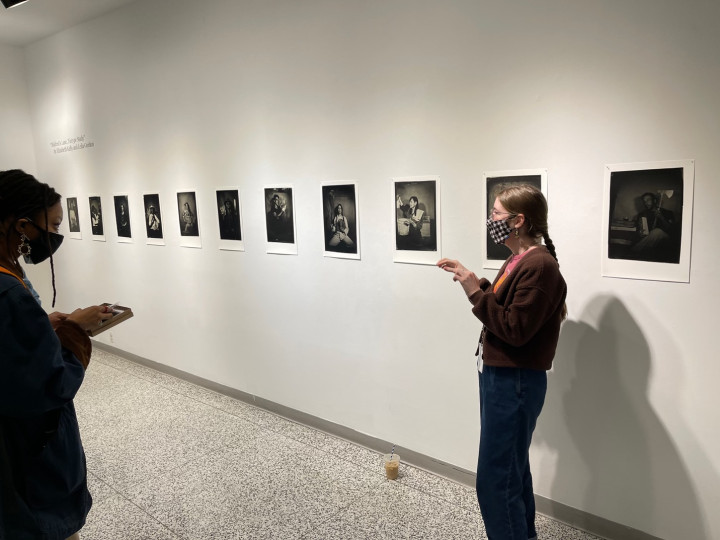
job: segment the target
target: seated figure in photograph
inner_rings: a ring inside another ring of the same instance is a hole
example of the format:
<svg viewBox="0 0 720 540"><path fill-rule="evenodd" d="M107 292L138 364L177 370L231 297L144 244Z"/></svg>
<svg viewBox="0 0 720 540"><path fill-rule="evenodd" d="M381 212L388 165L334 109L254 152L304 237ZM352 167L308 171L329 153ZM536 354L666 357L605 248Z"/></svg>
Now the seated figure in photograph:
<svg viewBox="0 0 720 540"><path fill-rule="evenodd" d="M396 206L402 213L403 217L399 220L403 225L408 227L407 236L409 246L418 246L422 244L422 235L421 231L423 224L424 211L419 208L419 202L418 197L413 195L408 199L408 203L404 204L399 194L396 199Z"/></svg>
<svg viewBox="0 0 720 540"><path fill-rule="evenodd" d="M634 259L658 262L679 262L679 248L676 235L677 234L674 212L660 207L658 197L655 193L647 192L641 196L644 208L635 218L639 239L632 247L631 251Z"/></svg>
<svg viewBox="0 0 720 540"><path fill-rule="evenodd" d="M330 230L332 235L329 241L329 247L336 247L341 243L347 246L353 246L354 244L353 240L348 236L349 232L349 227L347 219L344 214L342 205L338 204L334 210L333 217L330 224Z"/></svg>

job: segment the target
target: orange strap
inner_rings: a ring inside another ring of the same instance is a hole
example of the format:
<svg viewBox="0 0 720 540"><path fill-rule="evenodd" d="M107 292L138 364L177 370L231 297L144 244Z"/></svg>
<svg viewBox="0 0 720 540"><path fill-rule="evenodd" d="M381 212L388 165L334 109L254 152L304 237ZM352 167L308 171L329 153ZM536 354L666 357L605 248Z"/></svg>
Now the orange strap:
<svg viewBox="0 0 720 540"><path fill-rule="evenodd" d="M22 285L27 289L27 286L21 277L1 266L0 267L0 273L3 273L11 276L14 277L19 280Z"/></svg>

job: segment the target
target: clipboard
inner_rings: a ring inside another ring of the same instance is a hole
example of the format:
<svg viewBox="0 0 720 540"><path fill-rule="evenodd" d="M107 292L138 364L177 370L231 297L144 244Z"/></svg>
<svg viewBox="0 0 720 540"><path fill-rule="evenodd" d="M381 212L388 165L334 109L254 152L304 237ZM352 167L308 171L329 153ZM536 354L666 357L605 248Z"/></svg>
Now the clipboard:
<svg viewBox="0 0 720 540"><path fill-rule="evenodd" d="M105 331L130 318L134 315L131 308L118 305L113 305L109 303L104 303L99 305L110 307L113 306L112 310L113 316L107 320L103 321L100 325L89 330L87 332L90 337L94 337Z"/></svg>

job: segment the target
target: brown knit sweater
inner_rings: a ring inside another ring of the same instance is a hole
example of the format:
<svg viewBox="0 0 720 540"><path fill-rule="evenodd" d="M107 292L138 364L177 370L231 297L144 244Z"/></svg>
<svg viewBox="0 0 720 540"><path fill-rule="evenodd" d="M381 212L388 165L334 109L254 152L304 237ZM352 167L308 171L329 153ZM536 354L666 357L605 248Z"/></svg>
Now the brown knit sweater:
<svg viewBox="0 0 720 540"><path fill-rule="evenodd" d="M490 366L513 367L547 370L551 368L558 341L563 309L567 292L567 288L557 263L545 246L539 246L526 253L494 294L493 290L494 284L503 274L510 260L506 261L492 285L486 278L478 279L478 290L468 296L473 306L472 311L485 326L482 350L483 363Z"/></svg>

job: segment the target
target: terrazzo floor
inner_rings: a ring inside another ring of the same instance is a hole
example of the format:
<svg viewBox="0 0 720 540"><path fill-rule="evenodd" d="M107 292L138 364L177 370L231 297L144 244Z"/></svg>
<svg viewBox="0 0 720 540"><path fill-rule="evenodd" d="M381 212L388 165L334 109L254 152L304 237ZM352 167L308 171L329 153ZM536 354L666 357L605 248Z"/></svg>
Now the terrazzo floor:
<svg viewBox="0 0 720 540"><path fill-rule="evenodd" d="M378 453L187 382L97 349L75 402L88 463L89 485L95 502L81 535L82 540L142 539L163 540L195 539L350 540L400 539L477 540L486 538L473 489L403 463L398 481L387 480ZM539 515L538 530L540 539L587 540L596 537Z"/></svg>

